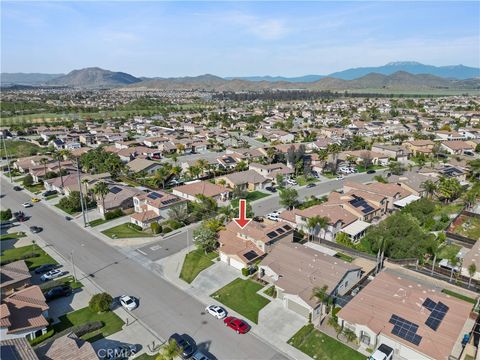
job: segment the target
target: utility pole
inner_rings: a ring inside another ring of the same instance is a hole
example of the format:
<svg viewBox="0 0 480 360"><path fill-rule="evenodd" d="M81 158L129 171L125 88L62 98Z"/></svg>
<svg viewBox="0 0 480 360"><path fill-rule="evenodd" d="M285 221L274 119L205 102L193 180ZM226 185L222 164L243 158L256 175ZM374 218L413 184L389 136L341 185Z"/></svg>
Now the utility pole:
<svg viewBox="0 0 480 360"><path fill-rule="evenodd" d="M77 162L77 173L79 189L80 196L80 200L82 212L84 227L87 227L85 211L83 200L82 186L81 181L79 166L79 160L78 156L76 160Z"/></svg>
<svg viewBox="0 0 480 360"><path fill-rule="evenodd" d="M70 255L71 257L71 259L72 269L75 283L77 280L76 272L75 268L73 255L73 251L71 251Z"/></svg>
<svg viewBox="0 0 480 360"><path fill-rule="evenodd" d="M13 182L11 169L10 167L10 163L9 158L7 153L6 142L5 144L5 139L2 135L3 141L5 156L7 160L7 165L10 177L10 181Z"/></svg>

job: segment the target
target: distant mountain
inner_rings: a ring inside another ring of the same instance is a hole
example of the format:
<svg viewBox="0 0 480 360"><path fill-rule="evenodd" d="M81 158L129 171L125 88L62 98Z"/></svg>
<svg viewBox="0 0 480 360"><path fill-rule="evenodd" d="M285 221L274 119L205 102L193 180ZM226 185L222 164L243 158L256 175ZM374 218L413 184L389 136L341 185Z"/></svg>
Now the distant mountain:
<svg viewBox="0 0 480 360"><path fill-rule="evenodd" d="M480 90L480 79L456 80L447 79L431 75L422 74L416 75L400 71L390 75L386 75L375 73L371 73L354 80L346 80L330 77L326 77L313 82L264 81L253 81L237 79L228 80L212 75L205 75L194 77L173 78L148 80L129 85L126 89L136 89L145 90L152 89L175 90L255 91L260 90L289 89L324 90L330 90L337 91L367 89L376 90L384 89L391 90L436 90L441 89L476 90Z"/></svg>
<svg viewBox="0 0 480 360"><path fill-rule="evenodd" d="M383 66L375 67L367 67L353 68L327 75L331 77L347 80L357 79L371 73L376 73L386 75L390 75L399 71L407 72L413 74L427 74L445 78L464 80L471 78L480 78L480 69L462 65L442 66L439 67L430 65L426 65L416 62L392 62Z"/></svg>
<svg viewBox="0 0 480 360"><path fill-rule="evenodd" d="M266 76L258 76L236 77L225 77L225 79L230 80L239 79L237 80L259 81L280 82L284 81L285 82L315 82L326 76L320 75L308 75L296 77L271 76Z"/></svg>
<svg viewBox="0 0 480 360"><path fill-rule="evenodd" d="M46 85L57 86L64 86L84 88L104 88L120 86L124 86L135 83L141 82L142 80L126 73L120 72L114 72L96 67L87 68L78 70L74 70L67 74L48 81Z"/></svg>
<svg viewBox="0 0 480 360"><path fill-rule="evenodd" d="M65 74L54 74L32 73L0 73L0 82L2 86L13 85L31 85L33 86L38 85L42 85L53 79L57 78Z"/></svg>

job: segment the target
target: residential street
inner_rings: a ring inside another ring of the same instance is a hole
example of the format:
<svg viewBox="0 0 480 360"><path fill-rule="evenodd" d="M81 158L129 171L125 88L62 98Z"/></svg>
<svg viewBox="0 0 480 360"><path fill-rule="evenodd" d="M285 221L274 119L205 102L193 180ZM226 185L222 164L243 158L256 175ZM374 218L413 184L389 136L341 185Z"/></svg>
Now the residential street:
<svg viewBox="0 0 480 360"><path fill-rule="evenodd" d="M129 294L140 298L140 306L134 314L164 339L169 337L173 332L186 333L195 339L199 346L209 351L219 359L281 359L285 357L253 335L238 335L211 317L203 313L204 305L166 281L84 230L75 223L66 221L42 203L38 203L24 212L33 217L27 222L27 226L36 225L45 228L38 236L51 246L67 260L73 252L74 261L77 268L91 277L101 288L115 296L122 294ZM21 204L31 198L24 192L15 192L12 185L2 178L1 185L1 193L5 195L1 200L2 208L10 208L14 211L21 209Z"/></svg>

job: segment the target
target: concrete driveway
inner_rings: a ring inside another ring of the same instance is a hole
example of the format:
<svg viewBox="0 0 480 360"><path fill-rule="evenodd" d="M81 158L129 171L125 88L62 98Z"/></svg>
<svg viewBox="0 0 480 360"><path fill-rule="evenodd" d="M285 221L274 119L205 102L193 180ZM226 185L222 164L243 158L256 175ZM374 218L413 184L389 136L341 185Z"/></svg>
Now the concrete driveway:
<svg viewBox="0 0 480 360"><path fill-rule="evenodd" d="M212 266L201 272L191 284L191 288L189 292L198 296L201 295L208 296L231 282L240 276L242 276L240 272L232 267L220 261L216 261Z"/></svg>
<svg viewBox="0 0 480 360"><path fill-rule="evenodd" d="M282 301L278 299L274 299L259 312L259 318L258 325L254 327L254 332L260 334L272 334L272 341L286 342L303 326L309 321L307 319L284 307Z"/></svg>

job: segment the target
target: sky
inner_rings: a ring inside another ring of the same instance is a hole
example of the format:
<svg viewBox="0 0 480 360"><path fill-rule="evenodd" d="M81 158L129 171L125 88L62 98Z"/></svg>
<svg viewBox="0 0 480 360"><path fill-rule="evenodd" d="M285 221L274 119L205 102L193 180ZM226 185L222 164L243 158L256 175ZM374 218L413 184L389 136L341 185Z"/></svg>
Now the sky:
<svg viewBox="0 0 480 360"><path fill-rule="evenodd" d="M142 2L138 1L104 2L47 2L1 1L1 72L16 72L67 73L74 69L95 66L110 70L127 72L135 76L163 77L192 76L209 73L221 76L277 75L296 76L308 74L326 74L352 67L379 66L394 61L416 61L437 66L459 64L480 67L480 2L408 2L404 1L364 2L185 2Z"/></svg>

